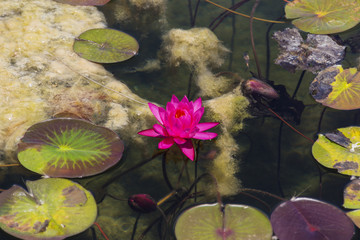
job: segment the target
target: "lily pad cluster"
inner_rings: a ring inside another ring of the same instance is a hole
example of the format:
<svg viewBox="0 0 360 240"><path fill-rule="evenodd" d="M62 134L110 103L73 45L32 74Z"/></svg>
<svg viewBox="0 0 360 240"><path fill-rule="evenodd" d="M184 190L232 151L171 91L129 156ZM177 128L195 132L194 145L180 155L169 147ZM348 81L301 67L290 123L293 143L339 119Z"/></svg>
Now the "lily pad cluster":
<svg viewBox="0 0 360 240"><path fill-rule="evenodd" d="M360 21L360 1L356 0L295 0L288 3L285 8L286 18L289 19L295 19L291 21L296 27L304 31L316 34L331 34L345 31L357 25Z"/></svg>
<svg viewBox="0 0 360 240"><path fill-rule="evenodd" d="M340 209L330 204L311 198L292 198L291 200L285 201L278 205L273 211L269 220L267 216L260 211L252 207L246 205L228 204L223 207L219 204L201 204L190 208L186 210L178 216L175 227L175 233L177 240L268 240L272 239L272 230L279 239L305 240L303 239L337 239L350 240L354 234L354 226L350 218Z"/></svg>
<svg viewBox="0 0 360 240"><path fill-rule="evenodd" d="M18 146L18 159L23 166L32 171L51 178L47 178L31 182L26 182L27 190L15 185L9 189L4 191L0 195L0 227L10 234L25 240L31 240L44 239L59 240L79 233L90 227L95 221L97 214L97 206L93 195L77 183L57 177L83 177L101 173L117 163L121 159L124 148L123 143L117 134L109 129L95 125L88 121L82 119L69 117L58 117L35 124L28 129Z"/></svg>

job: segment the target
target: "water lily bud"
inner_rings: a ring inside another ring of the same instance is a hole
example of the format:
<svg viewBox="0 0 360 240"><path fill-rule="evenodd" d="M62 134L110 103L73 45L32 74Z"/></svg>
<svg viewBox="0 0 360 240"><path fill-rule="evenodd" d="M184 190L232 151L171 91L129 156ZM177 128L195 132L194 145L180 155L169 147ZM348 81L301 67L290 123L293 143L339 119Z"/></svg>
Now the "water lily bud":
<svg viewBox="0 0 360 240"><path fill-rule="evenodd" d="M244 85L243 85L246 92L248 92L252 94L254 93L264 97L272 99L276 99L279 98L279 94L277 93L273 87L263 81L254 78L250 78L252 79L247 80Z"/></svg>
<svg viewBox="0 0 360 240"><path fill-rule="evenodd" d="M153 198L150 195L146 194L137 194L130 196L128 199L128 203L131 208L135 211L143 213L147 213L155 211L157 208L157 204Z"/></svg>

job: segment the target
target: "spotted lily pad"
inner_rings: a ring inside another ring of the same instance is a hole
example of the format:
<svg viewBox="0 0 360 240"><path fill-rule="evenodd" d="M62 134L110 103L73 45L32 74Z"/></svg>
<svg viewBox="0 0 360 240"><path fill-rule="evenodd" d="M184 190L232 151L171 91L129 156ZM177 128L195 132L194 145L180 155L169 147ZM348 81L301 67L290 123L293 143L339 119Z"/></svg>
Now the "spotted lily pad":
<svg viewBox="0 0 360 240"><path fill-rule="evenodd" d="M319 73L310 86L310 93L314 98L318 102L324 105L335 109L346 110L351 110L360 108L360 75L356 68L343 69L342 66L337 65L327 68Z"/></svg>
<svg viewBox="0 0 360 240"><path fill-rule="evenodd" d="M28 191L19 186L15 185L9 189L4 191L0 195L0 227L6 232L12 235L25 240L35 240L39 239L54 240L59 240L79 233L90 227L95 221L97 214L97 207L94 199L90 192L85 189L80 185L67 179L53 178L48 178L35 181L27 181L26 184Z"/></svg>
<svg viewBox="0 0 360 240"><path fill-rule="evenodd" d="M90 29L90 30L83 32L80 36L76 38L73 46L73 50L81 57L93 62L102 63L111 63L124 61L136 55L137 55L139 47L138 42L131 36L123 32L117 30L111 29Z"/></svg>
<svg viewBox="0 0 360 240"><path fill-rule="evenodd" d="M295 198L282 203L275 209L271 215L271 222L276 236L280 239L303 240L315 240L332 239L351 240L354 233L354 226L352 222L342 210L330 204L309 198Z"/></svg>
<svg viewBox="0 0 360 240"><path fill-rule="evenodd" d="M316 34L329 34L342 32L351 28L358 24L360 21L360 1L356 0L295 0L288 3L285 8L286 18L289 19L295 19L292 22L296 27L304 31Z"/></svg>
<svg viewBox="0 0 360 240"><path fill-rule="evenodd" d="M177 219L175 227L175 233L177 240L270 240L272 235L272 230L270 222L264 214L258 210L249 206L232 204L225 205L225 209L221 209L219 203L214 204L202 204L185 210Z"/></svg>
<svg viewBox="0 0 360 240"><path fill-rule="evenodd" d="M336 169L342 174L354 176L360 176L360 133L360 127L348 127L344 128L339 128L336 132L329 134L319 134L317 141L313 144L312 149L312 153L314 157L318 162L326 167Z"/></svg>
<svg viewBox="0 0 360 240"><path fill-rule="evenodd" d="M54 0L57 2L73 5L91 6L99 6L104 5L110 1L111 0Z"/></svg>
<svg viewBox="0 0 360 240"><path fill-rule="evenodd" d="M344 194L344 202L343 206L346 208L351 209L357 209L346 213L348 214L347 215L353 222L357 227L360 227L360 180L358 179L352 181L345 187Z"/></svg>
<svg viewBox="0 0 360 240"><path fill-rule="evenodd" d="M115 164L120 160L124 149L123 143L116 133L106 128L95 125L85 120L68 118L55 118L38 123L30 127L25 134L18 146L18 159L23 166L30 170L40 174L52 177L83 177L101 173Z"/></svg>

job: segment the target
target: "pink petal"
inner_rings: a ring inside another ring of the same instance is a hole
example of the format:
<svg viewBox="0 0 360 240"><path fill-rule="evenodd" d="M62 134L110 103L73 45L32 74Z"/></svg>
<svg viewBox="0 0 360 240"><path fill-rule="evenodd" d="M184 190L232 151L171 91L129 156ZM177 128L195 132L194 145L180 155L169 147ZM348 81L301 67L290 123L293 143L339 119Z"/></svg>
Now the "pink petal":
<svg viewBox="0 0 360 240"><path fill-rule="evenodd" d="M201 108L202 102L201 98L198 98L198 99L194 101L193 105L194 109L194 113L195 112L199 109Z"/></svg>
<svg viewBox="0 0 360 240"><path fill-rule="evenodd" d="M218 125L220 123L216 122L204 122L206 123L201 123L197 124L196 128L197 127L200 133L201 132L202 132L214 127Z"/></svg>
<svg viewBox="0 0 360 240"><path fill-rule="evenodd" d="M174 95L172 95L171 103L173 103L177 105L179 102L178 98Z"/></svg>
<svg viewBox="0 0 360 240"><path fill-rule="evenodd" d="M153 127L154 131L162 136L166 136L168 135L165 128L161 125L159 124L154 124Z"/></svg>
<svg viewBox="0 0 360 240"><path fill-rule="evenodd" d="M155 129L146 129L148 130L144 130L137 133L140 135L151 137L158 137L162 136L153 130Z"/></svg>
<svg viewBox="0 0 360 240"><path fill-rule="evenodd" d="M195 153L193 145L191 139L188 139L184 144L178 145L178 146L184 154L185 155L191 160L193 161L194 159Z"/></svg>
<svg viewBox="0 0 360 240"><path fill-rule="evenodd" d="M198 124L200 120L204 113L204 107L202 107L199 109L195 112L194 111L193 118L193 122L194 124Z"/></svg>
<svg viewBox="0 0 360 240"><path fill-rule="evenodd" d="M166 149L171 147L174 143L173 139L171 137L167 137L169 138L166 138L159 142L158 147L160 149Z"/></svg>
<svg viewBox="0 0 360 240"><path fill-rule="evenodd" d="M186 95L185 95L181 101L181 102L186 104L187 105L190 103Z"/></svg>
<svg viewBox="0 0 360 240"><path fill-rule="evenodd" d="M160 123L163 125L163 120L161 116L164 116L165 110L162 108L155 105L151 103L148 103L148 105L151 111L155 117L158 121Z"/></svg>
<svg viewBox="0 0 360 240"><path fill-rule="evenodd" d="M173 138L176 144L180 145L185 143L187 140L188 139L180 138L174 137L176 138Z"/></svg>
<svg viewBox="0 0 360 240"><path fill-rule="evenodd" d="M210 132L199 132L195 134L192 138L196 139L205 140L209 140L214 138L218 135L216 133Z"/></svg>

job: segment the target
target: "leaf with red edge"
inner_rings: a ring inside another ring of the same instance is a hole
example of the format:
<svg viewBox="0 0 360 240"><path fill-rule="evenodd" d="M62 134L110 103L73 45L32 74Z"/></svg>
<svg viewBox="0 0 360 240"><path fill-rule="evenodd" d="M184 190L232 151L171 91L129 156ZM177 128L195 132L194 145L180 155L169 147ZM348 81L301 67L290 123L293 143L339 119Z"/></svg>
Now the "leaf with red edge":
<svg viewBox="0 0 360 240"><path fill-rule="evenodd" d="M290 200L282 203L273 211L271 218L271 222L276 236L280 239L303 240L316 240L333 239L350 240L354 233L354 226L350 218L340 209L330 204L309 198L294 198Z"/></svg>
<svg viewBox="0 0 360 240"><path fill-rule="evenodd" d="M101 173L115 164L121 159L124 148L123 143L116 133L107 128L95 125L85 120L68 118L57 118L44 121L31 126L27 131L18 146L18 158L21 164L28 169L37 173L52 177L83 177Z"/></svg>

